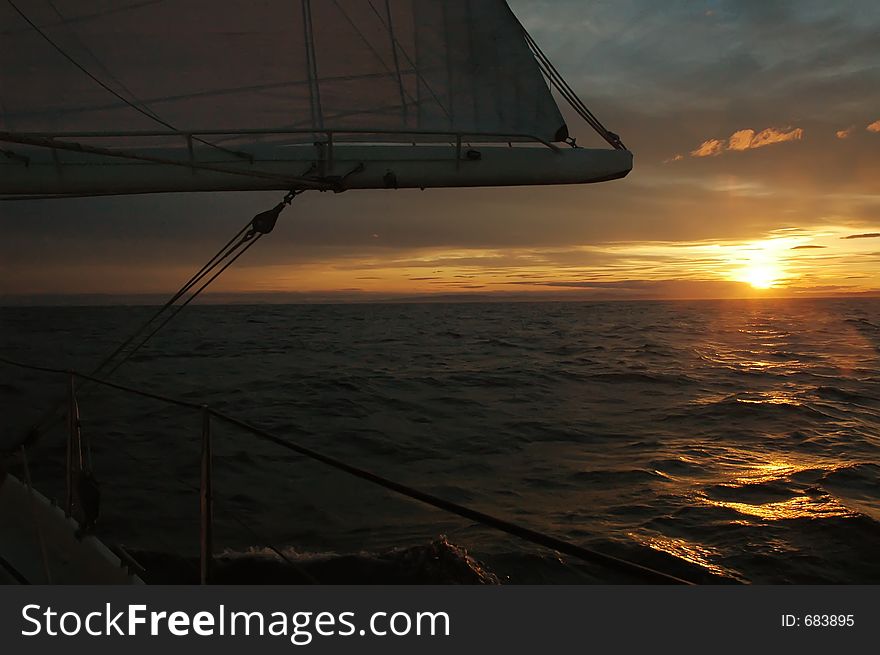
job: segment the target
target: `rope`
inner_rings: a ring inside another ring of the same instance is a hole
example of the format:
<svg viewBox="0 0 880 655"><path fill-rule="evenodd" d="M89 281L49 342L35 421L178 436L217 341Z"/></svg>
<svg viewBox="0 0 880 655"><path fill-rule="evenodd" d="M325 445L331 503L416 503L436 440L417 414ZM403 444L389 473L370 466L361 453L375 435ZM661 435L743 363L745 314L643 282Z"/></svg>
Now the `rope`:
<svg viewBox="0 0 880 655"><path fill-rule="evenodd" d="M514 14L515 19L520 27L528 45L535 57L542 72L573 109L586 122L604 139L616 149L626 149L619 136L607 129L590 110L559 72L538 44Z"/></svg>
<svg viewBox="0 0 880 655"><path fill-rule="evenodd" d="M0 356L0 363L28 370L52 374L74 375L79 378L104 386L161 402L201 411L204 405L186 401L139 389L126 385L99 378L86 374L66 369L54 368L31 365Z"/></svg>
<svg viewBox="0 0 880 655"><path fill-rule="evenodd" d="M37 25L11 0L7 0L8 4L18 13L20 17L59 53L78 69L105 90L139 113L169 129L176 131L175 127L164 120L151 110L142 108L120 94L87 69L62 48ZM242 158L251 159L250 155L230 150L194 136L196 141ZM50 2L53 10L63 19L61 14L54 5ZM92 54L97 62L97 57Z"/></svg>
<svg viewBox="0 0 880 655"><path fill-rule="evenodd" d="M147 322L105 359L94 372L94 376L117 355L177 301L219 266L224 260L228 259L224 265L215 272L206 281L117 363L111 369L107 374L111 374L127 361L200 294L217 278L265 235L273 229L278 216L300 192L290 191L280 203L270 210L257 215L246 225L170 298Z"/></svg>
<svg viewBox="0 0 880 655"><path fill-rule="evenodd" d="M202 278L206 271L213 267L216 261L224 259L223 253L228 250L233 243L243 235L251 224L251 220L234 236L195 274L162 306L142 325L136 330L112 352L104 358L94 370L94 374L98 373L115 357L134 341L136 337L160 316L195 284Z"/></svg>
<svg viewBox="0 0 880 655"><path fill-rule="evenodd" d="M418 80L431 95L438 106L451 122L452 116L450 111L441 101L438 95L407 53L402 44L395 38L392 42L403 56L410 67L410 72L414 73ZM389 75L393 74L383 58L375 48L357 24L348 14L337 0L333 0L335 5L351 27L355 30L359 37ZM419 102L404 87L403 92L408 100L404 101L403 109L405 110L407 103L418 106ZM384 19L371 1L369 6L383 27L388 28Z"/></svg>
<svg viewBox="0 0 880 655"><path fill-rule="evenodd" d="M396 493L486 526L590 563L599 564L628 573L638 575L655 583L689 585L693 583L669 574L614 556L592 550L463 505L458 504L394 481L364 469L359 468L216 410L208 408L209 413L216 418L250 433L259 438L353 476L367 481ZM34 366L1 357L2 362L23 368L46 372L72 374L106 386L177 405L204 411L204 405L186 402L71 371Z"/></svg>
<svg viewBox="0 0 880 655"><path fill-rule="evenodd" d="M0 131L0 141L53 149L70 151L131 160L142 161L199 170L271 180L284 183L287 188L299 187L321 189L334 189L333 185L304 177L281 175L259 170L252 170L226 167L208 163L154 156L117 149L112 149L59 140L53 138L39 137Z"/></svg>
<svg viewBox="0 0 880 655"><path fill-rule="evenodd" d="M151 339L260 239L264 235L272 231L279 215L301 191L290 191L284 197L281 202L271 209L256 215L234 236L162 306L114 350L105 357L92 372L91 376L78 374L81 378L94 382L98 382L97 376L103 372L106 376L111 375L148 343ZM40 421L20 439L19 445L33 441L63 417L63 401L46 413ZM127 352L124 351L182 297L207 277L208 279L140 341ZM119 355L124 354L109 370L104 371ZM46 369L46 372L58 372L58 369ZM4 362L16 365L11 361L0 358Z"/></svg>
<svg viewBox="0 0 880 655"><path fill-rule="evenodd" d="M111 374L127 361L148 342L166 325L174 318L200 294L206 288L242 255L260 240L263 235L258 235L245 246L231 259L221 268L215 273L196 291L192 294L181 304L154 329L148 334L130 351L126 354L124 358L115 364L107 374Z"/></svg>

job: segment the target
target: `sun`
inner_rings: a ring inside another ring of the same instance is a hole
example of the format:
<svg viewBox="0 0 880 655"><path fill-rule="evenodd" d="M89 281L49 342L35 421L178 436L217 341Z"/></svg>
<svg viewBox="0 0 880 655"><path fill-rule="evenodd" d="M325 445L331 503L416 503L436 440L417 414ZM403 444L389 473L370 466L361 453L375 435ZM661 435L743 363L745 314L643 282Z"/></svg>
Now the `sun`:
<svg viewBox="0 0 880 655"><path fill-rule="evenodd" d="M754 288L759 289L767 289L772 288L782 275L778 267L773 264L754 262L743 268L741 281L748 283Z"/></svg>
<svg viewBox="0 0 880 655"><path fill-rule="evenodd" d="M781 239L773 239L747 244L739 250L738 255L730 260L733 267L729 279L748 284L755 289L764 290L773 288L786 277L782 257L784 250L790 246L789 240Z"/></svg>

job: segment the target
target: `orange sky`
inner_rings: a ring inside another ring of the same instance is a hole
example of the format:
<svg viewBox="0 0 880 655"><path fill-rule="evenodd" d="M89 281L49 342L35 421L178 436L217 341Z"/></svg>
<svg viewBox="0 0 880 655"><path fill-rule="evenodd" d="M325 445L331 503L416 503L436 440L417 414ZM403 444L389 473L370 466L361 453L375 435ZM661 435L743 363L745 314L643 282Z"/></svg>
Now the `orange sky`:
<svg viewBox="0 0 880 655"><path fill-rule="evenodd" d="M276 231L218 281L215 291L236 294L296 293L300 299L360 299L460 295L505 298L676 298L880 294L880 38L880 8L868 1L847 8L811 0L795 3L693 2L682 6L632 1L619 3L511 1L511 5L594 112L635 152L635 169L625 180L579 187L356 192L302 195L283 216ZM279 193L154 196L0 204L5 237L0 244L0 301L47 294L162 294L172 292L250 216L276 203ZM589 129L567 115L579 144L598 145Z"/></svg>
<svg viewBox="0 0 880 655"><path fill-rule="evenodd" d="M755 240L713 240L689 242L622 242L565 249L566 264L555 260L553 250L506 249L426 250L401 258L379 256L351 258L341 262L253 267L237 274L234 283L225 285L226 291L295 291L328 292L357 289L365 292L415 294L486 292L546 293L550 291L660 297L687 297L807 295L878 292L880 281L880 234L855 234L851 227L831 225L812 229L789 228L772 231ZM601 263L587 263L597 255L601 256ZM578 261L578 253L583 253L584 264Z"/></svg>

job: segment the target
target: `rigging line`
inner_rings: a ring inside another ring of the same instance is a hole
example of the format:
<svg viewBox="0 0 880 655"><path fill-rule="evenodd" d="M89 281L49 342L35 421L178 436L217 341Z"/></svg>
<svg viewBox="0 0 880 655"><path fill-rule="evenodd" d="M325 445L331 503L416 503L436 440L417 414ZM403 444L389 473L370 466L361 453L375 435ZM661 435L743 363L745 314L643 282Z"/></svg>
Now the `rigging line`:
<svg viewBox="0 0 880 655"><path fill-rule="evenodd" d="M351 27L355 30L360 39L386 71L390 75L395 74L386 63L384 59L365 35L337 0L333 0L334 4L338 10L346 20ZM415 103L416 101L406 90L401 87L401 91L409 100L404 99L404 106L408 103Z"/></svg>
<svg viewBox="0 0 880 655"><path fill-rule="evenodd" d="M218 271L192 295L169 315L151 332L109 369L104 375L109 376L116 372L120 367L128 361L191 302L236 260L258 241L262 235L257 235L232 259ZM31 430L22 438L23 443L47 430L64 416L64 412L59 413L63 406L63 400L54 408ZM99 379L95 376L106 366L111 362L105 360L93 376L82 376L87 380L95 382ZM85 390L81 389L80 393L84 394ZM139 335L135 333L135 337Z"/></svg>
<svg viewBox="0 0 880 655"><path fill-rule="evenodd" d="M581 118L604 138L607 131L596 119L585 113L577 103L577 99L570 90L560 85L553 73L541 59L538 62L541 71L552 85L562 96L565 99L575 112Z"/></svg>
<svg viewBox="0 0 880 655"><path fill-rule="evenodd" d="M338 0L332 0L339 11L353 29L389 75L394 74L383 58L366 37L358 26L339 3ZM449 117L449 112L432 89L425 78L419 73L414 64L403 49L398 42L398 47L417 76L423 83L433 97L435 101L442 111ZM418 106L418 101L408 92L404 89L405 94L408 99L403 105L410 104ZM368 111L359 111L352 114L368 113ZM379 20L384 24L383 18L377 13ZM394 109L398 106L391 106L386 109ZM376 8L371 6L374 12L376 12Z"/></svg>
<svg viewBox="0 0 880 655"><path fill-rule="evenodd" d="M249 223L220 251L195 275L163 306L145 323L140 326L131 336L100 362L98 366L92 371L92 376L97 376L116 357L152 324L163 313L190 288L201 279L221 261L226 258L240 246L242 242L240 242L230 249L230 244L238 238L247 228ZM47 412L44 416L36 425L33 430L38 434L46 430L63 417L63 411L64 401L60 401L57 406ZM140 348L141 344L125 356L108 374L112 374ZM80 393L87 393L87 389L82 389ZM222 252L222 256L218 260L218 257Z"/></svg>
<svg viewBox="0 0 880 655"><path fill-rule="evenodd" d="M548 76L551 82L581 117L585 120L611 145L616 149L626 149L620 137L606 128L591 111L559 72L534 39L520 22L521 28L529 46L538 60L544 74Z"/></svg>
<svg viewBox="0 0 880 655"><path fill-rule="evenodd" d="M540 47L537 42L525 29L521 24L524 36L533 54L545 70L547 75L558 89L568 91L574 99L570 101L575 109L581 113L588 114L591 118L596 119L589 110L558 71L549 58Z"/></svg>
<svg viewBox="0 0 880 655"><path fill-rule="evenodd" d="M138 389L122 384L112 382L108 380L96 377L73 370L40 366L27 364L0 355L0 362L18 368L51 374L72 376L121 391L165 403L194 410L203 411L204 405L186 401ZM21 444L16 444L10 449L2 451L4 454L17 450Z"/></svg>
<svg viewBox="0 0 880 655"><path fill-rule="evenodd" d="M391 9L389 0L385 0L385 6L388 24L388 28L393 59L399 90L402 112L402 117L404 125L408 125L408 111L404 86L398 54L397 42L394 33Z"/></svg>
<svg viewBox="0 0 880 655"><path fill-rule="evenodd" d="M529 34L525 33L526 40L543 73L554 87L562 94L572 108L597 131L604 136L608 131L589 110L549 60L539 48L534 40Z"/></svg>
<svg viewBox="0 0 880 655"><path fill-rule="evenodd" d="M135 192L108 192L86 193L68 193L20 195L4 195L0 196L0 202L43 200L74 199L89 198L108 197L124 195L142 195L152 193L151 191L139 191Z"/></svg>
<svg viewBox="0 0 880 655"><path fill-rule="evenodd" d="M93 13L83 14L70 18L66 18L59 22L58 25L66 25L88 21L97 18L102 18L116 13L120 13L156 4L160 4L166 0L143 0L143 1L108 9L102 11L98 10ZM8 29L0 31L0 36L7 36L21 33L27 30L20 28L18 29Z"/></svg>
<svg viewBox="0 0 880 655"><path fill-rule="evenodd" d="M446 71L446 81L448 90L449 110L448 114L451 127L455 125L455 91L452 61L450 52L451 34L448 7L447 3L442 3L443 25L443 29Z"/></svg>
<svg viewBox="0 0 880 655"><path fill-rule="evenodd" d="M166 325L175 317L201 293L206 288L242 255L261 239L263 235L259 234L254 237L231 259L202 285L199 289L189 296L186 301L176 307L174 311L140 342L107 372L106 375L111 375L145 345Z"/></svg>
<svg viewBox="0 0 880 655"><path fill-rule="evenodd" d="M241 237L252 223L251 220L234 236L195 274L162 306L145 322L136 330L112 352L103 359L93 371L93 376L97 374L129 345L145 330L207 273L211 269L230 254L225 251L229 250L233 243Z"/></svg>
<svg viewBox="0 0 880 655"><path fill-rule="evenodd" d="M465 19L467 50L467 56L474 64L477 69L479 65L476 54L474 31L473 9L471 0L465 0L465 10L466 14ZM469 79L472 120L475 125L480 125L479 96L476 75L472 73L471 75L465 77L465 79Z"/></svg>
<svg viewBox="0 0 880 655"><path fill-rule="evenodd" d="M108 360L111 360L166 310L214 270L225 259L232 257L168 316L133 349L127 353L107 374L110 375L129 359L185 307L191 302L263 236L271 232L279 215L302 192L290 191L277 206L267 211L258 214L241 230L198 272L140 329L124 344L118 348Z"/></svg>
<svg viewBox="0 0 880 655"><path fill-rule="evenodd" d="M554 87L558 90L577 113L589 124L607 141L617 149L625 149L619 137L605 128L562 76L534 39L514 15L533 54L538 61L542 71Z"/></svg>
<svg viewBox="0 0 880 655"><path fill-rule="evenodd" d="M8 4L49 44L68 61L105 90L139 113L171 130L177 131L174 126L162 119L151 110L146 110L120 94L87 69L69 54L50 37L19 8L13 0L7 0ZM242 158L251 159L250 155L221 147L194 136L194 140Z"/></svg>
<svg viewBox="0 0 880 655"><path fill-rule="evenodd" d="M593 114L543 52L531 36L526 34L528 42L544 73L559 92L564 94L569 103L579 115L589 122L603 136L610 133Z"/></svg>
<svg viewBox="0 0 880 655"><path fill-rule="evenodd" d="M146 111L156 121L161 123L162 121L158 114L141 100L119 79L105 66L95 54L79 37L74 30L68 28L70 33L83 51L87 53L107 77L136 101L138 105ZM61 25L65 24L66 18L57 7L55 3L51 0L45 0L60 20Z"/></svg>
<svg viewBox="0 0 880 655"><path fill-rule="evenodd" d="M392 32L392 37L393 41L417 76L419 80L423 83L434 99L437 104L450 120L453 118L431 86L420 72L402 44L394 38ZM349 22L355 27L361 37L383 64L390 74L392 72L372 47L360 31L346 14L344 14ZM369 2L370 7L384 27L390 31L390 27L386 25L380 13L376 8L371 0ZM406 94L412 102L418 105L418 102L408 93ZM339 6L337 0L333 1ZM340 6L340 10L344 12Z"/></svg>
<svg viewBox="0 0 880 655"><path fill-rule="evenodd" d="M544 63L540 62L541 68L554 88L558 91L578 115L600 135L605 140L616 149L625 149L618 136L608 130L588 111L572 89L566 85L562 84L557 76L553 71L546 67Z"/></svg>
<svg viewBox="0 0 880 655"><path fill-rule="evenodd" d="M310 0L302 0L303 26L307 65L309 78L310 100L310 105L312 125L323 129L323 113L320 95L320 84L318 78L314 36Z"/></svg>
<svg viewBox="0 0 880 655"><path fill-rule="evenodd" d="M155 163L194 169L279 181L284 182L287 188L302 186L306 188L323 189L332 189L333 185L323 182L306 178L271 173L259 170L249 170L225 167L203 162L187 161L163 157L159 157L120 150L116 150L83 144L76 142L60 141L53 138L27 136L4 131L0 131L0 142L16 143L38 147L84 153L117 158Z"/></svg>
<svg viewBox="0 0 880 655"><path fill-rule="evenodd" d="M102 360L92 372L92 376L97 376L117 356L153 323L188 290L199 281L222 260L226 258L244 242L240 242L230 249L230 244L238 238L248 227L249 223L195 275L163 306L156 312L127 339L111 353ZM40 434L49 428L63 417L64 400L61 400L54 408L50 409L30 432ZM113 373L140 348L141 343L107 374ZM84 388L80 390L81 394L89 392ZM0 360L12 363L1 357ZM30 434L25 436L24 441L28 439ZM218 257L223 252L222 256Z"/></svg>
<svg viewBox="0 0 880 655"><path fill-rule="evenodd" d="M281 89L309 85L311 81L307 79L255 85L248 85L218 89L209 89L191 93L158 96L154 96L141 101L145 104L159 104L199 98L217 98L221 96L241 94L248 91L263 92L268 92ZM331 83L383 79L388 76L385 72L376 73L355 73L347 75L330 75L317 78L320 83ZM64 109L66 115L79 113L112 110L120 107L119 103L108 103L104 104ZM40 116L53 114L54 110L45 108L27 112L28 116ZM405 74L415 74L415 70L404 68L401 72ZM12 112L6 112L10 115L17 116Z"/></svg>
<svg viewBox="0 0 880 655"><path fill-rule="evenodd" d="M272 230L279 215L301 191L289 191L279 204L272 209L258 214L227 243L200 271L193 275L169 301L123 343L99 364L89 379L95 380L94 376L98 375L105 367L181 297L210 273L225 259L238 251L234 256L183 303L176 308L170 315L109 370L106 375L111 375L127 361L170 321L263 236ZM63 412L58 415L63 406L63 400L50 409L38 423L22 437L21 444L34 439L63 417ZM270 223L265 223L268 214ZM239 242L231 246L240 237Z"/></svg>

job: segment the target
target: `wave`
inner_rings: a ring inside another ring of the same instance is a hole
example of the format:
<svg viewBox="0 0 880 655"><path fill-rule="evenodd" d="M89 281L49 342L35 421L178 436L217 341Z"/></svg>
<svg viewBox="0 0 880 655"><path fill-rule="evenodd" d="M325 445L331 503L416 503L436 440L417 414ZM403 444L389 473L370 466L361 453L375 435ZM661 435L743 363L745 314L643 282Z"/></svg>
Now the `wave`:
<svg viewBox="0 0 880 655"><path fill-rule="evenodd" d="M622 372L620 373L602 373L587 375L585 379L608 384L650 384L680 386L694 384L695 380L685 375L669 375L656 373L636 372Z"/></svg>
<svg viewBox="0 0 880 655"><path fill-rule="evenodd" d="M832 400L853 403L876 403L880 402L880 398L862 393L848 390L833 386L818 386L815 391L816 395L822 398Z"/></svg>
<svg viewBox="0 0 880 655"><path fill-rule="evenodd" d="M628 470L600 470L578 471L570 475L569 479L582 484L606 486L622 486L640 483L664 481L668 481L669 477L659 471L643 469L632 469Z"/></svg>
<svg viewBox="0 0 880 655"><path fill-rule="evenodd" d="M537 529L589 541L601 536L615 552L666 567L690 556L752 581L879 581L880 563L867 546L879 544L880 492L880 378L876 366L880 308L878 300L778 302L756 303L609 303L454 305L189 307L185 327L152 342L122 373L127 382L217 408L365 468L452 496ZM302 543L343 552L399 546L425 550L439 529L435 512L408 512L356 481L349 484L318 466L224 425L216 426L217 492L245 519L282 543ZM185 412L84 389L81 399L82 425L94 448L96 474L104 486L103 522L114 541L185 552L192 545L193 506L172 478L198 481L199 424ZM130 309L22 309L4 311L4 341L34 361L75 363L84 371L129 329ZM503 582L572 581L572 565L549 554L520 550L515 541L468 526L455 539L477 535L481 562ZM43 377L14 374L0 378L0 408L11 432L26 429L64 393L63 380L51 388ZM31 460L35 484L63 498L64 439L57 429L35 444ZM317 555L319 561L353 557L347 571L393 571L394 554ZM253 537L222 511L216 512L218 545L241 548ZM134 462L134 456L167 470L168 476ZM655 542L631 544L631 534L649 535ZM431 579L457 580L444 572Z"/></svg>
<svg viewBox="0 0 880 655"><path fill-rule="evenodd" d="M289 547L282 548L252 547L242 551L226 550L213 557L212 584L296 584L309 583L332 584L462 584L489 585L501 583L498 576L460 547L441 537L429 544L404 548L396 548L374 553L363 552L348 554L324 553L301 553ZM196 558L163 552L132 550L132 556L143 568L142 577L151 584L198 584L199 564Z"/></svg>

